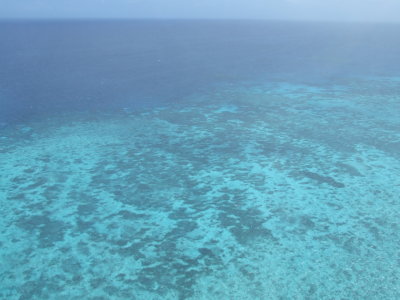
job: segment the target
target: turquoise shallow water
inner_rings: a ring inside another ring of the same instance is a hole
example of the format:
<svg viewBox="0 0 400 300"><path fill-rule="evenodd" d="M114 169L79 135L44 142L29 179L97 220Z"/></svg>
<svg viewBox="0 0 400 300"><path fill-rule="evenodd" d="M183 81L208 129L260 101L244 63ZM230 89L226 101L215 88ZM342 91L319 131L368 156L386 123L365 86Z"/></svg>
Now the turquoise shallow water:
<svg viewBox="0 0 400 300"><path fill-rule="evenodd" d="M400 117L399 78L373 78L355 79L333 85L314 86L284 82L248 83L222 86L213 92L193 95L180 104L173 104L141 111L122 110L118 113L64 114L2 129L0 136L0 212L0 299L369 299L400 299L400 198Z"/></svg>

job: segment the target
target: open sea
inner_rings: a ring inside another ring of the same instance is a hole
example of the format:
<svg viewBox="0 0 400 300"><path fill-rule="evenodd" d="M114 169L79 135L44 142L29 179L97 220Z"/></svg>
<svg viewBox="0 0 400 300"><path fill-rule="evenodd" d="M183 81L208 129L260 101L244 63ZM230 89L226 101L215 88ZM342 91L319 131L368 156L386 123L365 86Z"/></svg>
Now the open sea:
<svg viewBox="0 0 400 300"><path fill-rule="evenodd" d="M321 299L400 300L400 24L185 20L60 21L0 21L0 299L106 300L111 299L164 300Z"/></svg>

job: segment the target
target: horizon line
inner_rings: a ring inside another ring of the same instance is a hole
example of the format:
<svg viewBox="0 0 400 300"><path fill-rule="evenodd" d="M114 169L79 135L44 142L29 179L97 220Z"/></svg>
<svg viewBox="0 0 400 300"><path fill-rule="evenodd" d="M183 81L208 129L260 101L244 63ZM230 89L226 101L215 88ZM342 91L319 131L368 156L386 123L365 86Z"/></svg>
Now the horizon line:
<svg viewBox="0 0 400 300"><path fill-rule="evenodd" d="M62 22L69 21L73 22L76 21L242 21L265 22L280 22L297 23L301 22L308 23L330 23L341 24L345 23L356 24L390 24L399 25L400 21L395 21L391 20L385 21L373 20L369 21L365 20L336 20L302 19L288 19L256 18L202 18L198 17L194 18L178 17L174 18L166 17L144 17L140 18L136 17L0 17L0 22L29 22L52 21L58 21Z"/></svg>

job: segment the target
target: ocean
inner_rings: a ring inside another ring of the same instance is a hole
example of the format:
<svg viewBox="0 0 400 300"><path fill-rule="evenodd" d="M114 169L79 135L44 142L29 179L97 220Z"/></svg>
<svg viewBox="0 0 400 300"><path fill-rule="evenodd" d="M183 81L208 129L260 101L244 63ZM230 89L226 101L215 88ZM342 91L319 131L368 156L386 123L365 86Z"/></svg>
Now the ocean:
<svg viewBox="0 0 400 300"><path fill-rule="evenodd" d="M40 21L0 21L0 299L386 299L400 299L400 24L209 20L44 20Z"/></svg>

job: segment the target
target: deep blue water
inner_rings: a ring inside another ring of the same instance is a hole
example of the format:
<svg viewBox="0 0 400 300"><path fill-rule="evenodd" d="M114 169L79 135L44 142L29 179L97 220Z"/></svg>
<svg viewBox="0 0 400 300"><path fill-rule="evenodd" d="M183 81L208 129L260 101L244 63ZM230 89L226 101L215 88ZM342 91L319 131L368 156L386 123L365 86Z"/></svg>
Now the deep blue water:
<svg viewBox="0 0 400 300"><path fill-rule="evenodd" d="M241 21L2 21L0 25L0 299L177 300L225 299L252 300L320 299L400 300L400 25Z"/></svg>
<svg viewBox="0 0 400 300"><path fill-rule="evenodd" d="M2 106L0 118L5 121L21 120L38 113L49 113L68 110L102 110L140 107L168 102L181 101L188 95L212 88L221 83L233 83L245 80L256 80L268 78L301 82L319 83L354 76L395 75L400 73L400 26L393 24L360 24L248 21L64 21L4 22L0 22L0 97Z"/></svg>

